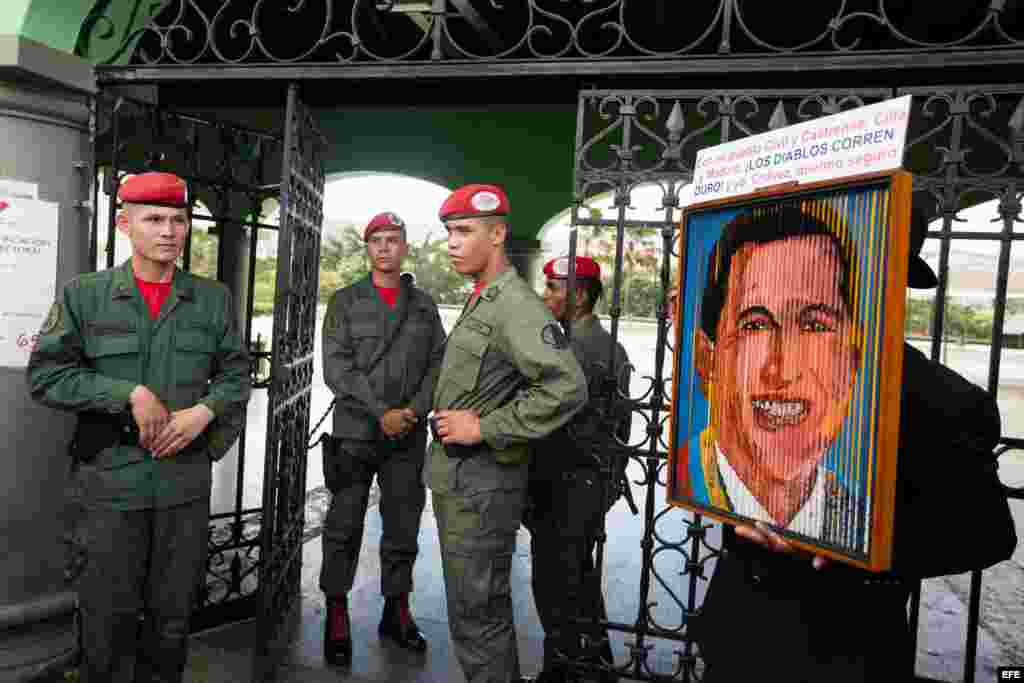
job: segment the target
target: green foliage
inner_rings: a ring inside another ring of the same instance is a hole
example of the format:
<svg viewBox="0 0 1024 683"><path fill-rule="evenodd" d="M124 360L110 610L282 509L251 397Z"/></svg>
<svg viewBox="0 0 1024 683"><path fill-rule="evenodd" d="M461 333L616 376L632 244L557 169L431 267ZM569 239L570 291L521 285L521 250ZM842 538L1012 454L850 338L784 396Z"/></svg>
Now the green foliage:
<svg viewBox="0 0 1024 683"><path fill-rule="evenodd" d="M213 279L217 278L218 243L220 239L215 235L211 235L207 228L199 227L193 227L190 238L190 272L195 274Z"/></svg>
<svg viewBox="0 0 1024 683"><path fill-rule="evenodd" d="M944 316L944 327L945 337L962 342L990 343L994 311L991 307L960 303L956 301L947 301ZM907 335L928 337L933 335L933 300L908 298L906 307L905 330ZM1011 302L1007 302L1007 314L1010 314Z"/></svg>
<svg viewBox="0 0 1024 683"><path fill-rule="evenodd" d="M273 312L274 297L276 286L276 258L257 258L255 265L254 300L253 316L268 315Z"/></svg>
<svg viewBox="0 0 1024 683"><path fill-rule="evenodd" d="M429 233L421 242L409 244L409 254L405 261L404 268L415 276L417 285L432 295L438 304L464 304L466 289L466 279L451 268L447 252L447 237L432 239L433 235Z"/></svg>
<svg viewBox="0 0 1024 683"><path fill-rule="evenodd" d="M620 299L622 316L628 318L654 318L664 296L661 281L662 253L659 229L654 228L630 229L623 246L623 272ZM614 232L596 228L592 231L581 229L579 234L578 253L587 254L601 265L604 283L604 295L596 308L598 315L607 315L612 307L615 265L615 249ZM670 276L670 282L674 282L674 277Z"/></svg>

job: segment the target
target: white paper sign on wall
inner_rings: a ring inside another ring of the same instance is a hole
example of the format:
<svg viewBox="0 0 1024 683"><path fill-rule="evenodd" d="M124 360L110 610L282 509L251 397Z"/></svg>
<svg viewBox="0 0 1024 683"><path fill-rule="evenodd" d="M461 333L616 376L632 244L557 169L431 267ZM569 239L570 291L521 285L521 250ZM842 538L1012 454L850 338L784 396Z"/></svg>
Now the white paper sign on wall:
<svg viewBox="0 0 1024 683"><path fill-rule="evenodd" d="M0 366L22 368L26 366L37 334L55 298L59 225L59 204L16 197L0 197L0 293L0 360Z"/></svg>
<svg viewBox="0 0 1024 683"><path fill-rule="evenodd" d="M0 197L14 197L30 199L38 199L38 184L26 181L8 178L0 178Z"/></svg>

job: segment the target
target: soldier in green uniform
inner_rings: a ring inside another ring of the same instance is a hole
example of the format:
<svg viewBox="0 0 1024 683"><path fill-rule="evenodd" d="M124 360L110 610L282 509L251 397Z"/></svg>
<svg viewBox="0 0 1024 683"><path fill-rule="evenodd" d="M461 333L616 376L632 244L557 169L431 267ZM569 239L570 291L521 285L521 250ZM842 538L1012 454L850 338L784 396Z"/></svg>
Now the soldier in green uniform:
<svg viewBox="0 0 1024 683"><path fill-rule="evenodd" d="M26 372L33 398L46 405L79 414L72 447L73 479L83 510L76 530L86 559L77 582L82 647L81 680L85 683L181 682L186 660L190 613L205 564L212 462L223 456L239 435L250 391L249 360L237 328L227 287L176 269L175 264L184 247L189 228L185 182L172 174L146 173L126 179L117 194L124 205L117 218L118 229L131 240L132 257L116 269L83 275L66 285L43 326Z"/></svg>
<svg viewBox="0 0 1024 683"><path fill-rule="evenodd" d="M434 399L433 431L428 477L439 535L453 648L469 683L518 683L520 676L510 585L511 564L525 500L529 441L545 436L569 421L587 400L586 380L564 333L535 292L512 268L505 253L509 201L501 187L473 184L458 189L441 205L440 216L448 231L448 250L454 270L475 280L475 290L449 336Z"/></svg>
<svg viewBox="0 0 1024 683"><path fill-rule="evenodd" d="M367 277L332 294L323 323L324 377L336 396L333 436L325 452L324 469L326 483L332 494L330 507L324 523L323 556L320 584L327 598L324 651L328 663L345 664L351 661L352 646L346 597L354 582L372 480L376 475L380 489L379 510L383 524L381 544L381 589L386 601L378 632L407 650L424 651L427 643L409 612L409 596L425 494L422 474L426 441L426 422L444 349L445 334L436 305L427 293L411 285L411 276L401 276L400 266L408 250L404 223L395 213L385 212L373 217L363 232L372 271Z"/></svg>
<svg viewBox="0 0 1024 683"><path fill-rule="evenodd" d="M611 664L612 658L607 632L596 626L582 627L577 620L595 622L606 618L600 575L595 569L593 557L597 536L603 531L603 517L615 500L624 477L625 457L611 459L607 452L614 438L628 442L630 413L628 405L615 399L617 393L628 389L630 368L625 349L603 328L593 309L603 292L600 267L592 258L575 257L576 296L570 301L567 284L569 259L563 257L550 260L544 267L546 282L543 301L562 324L571 323L571 346L586 375L591 400L567 425L545 438L531 443L531 464L528 490L529 504L523 523L531 533L533 596L545 634L543 670L536 680L540 683L561 683L572 679L565 664L558 661L559 657ZM609 674L603 674L602 681L616 680Z"/></svg>

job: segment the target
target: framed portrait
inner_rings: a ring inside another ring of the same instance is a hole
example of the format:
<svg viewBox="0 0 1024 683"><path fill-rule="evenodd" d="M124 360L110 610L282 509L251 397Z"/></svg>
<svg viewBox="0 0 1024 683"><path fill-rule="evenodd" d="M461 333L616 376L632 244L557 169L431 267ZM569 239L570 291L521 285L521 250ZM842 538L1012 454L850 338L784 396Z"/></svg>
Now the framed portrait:
<svg viewBox="0 0 1024 683"><path fill-rule="evenodd" d="M898 438L911 190L911 175L899 171L756 193L687 207L681 220L674 358L674 384L671 414L669 502L733 525L763 522L798 548L877 572L890 568Z"/></svg>

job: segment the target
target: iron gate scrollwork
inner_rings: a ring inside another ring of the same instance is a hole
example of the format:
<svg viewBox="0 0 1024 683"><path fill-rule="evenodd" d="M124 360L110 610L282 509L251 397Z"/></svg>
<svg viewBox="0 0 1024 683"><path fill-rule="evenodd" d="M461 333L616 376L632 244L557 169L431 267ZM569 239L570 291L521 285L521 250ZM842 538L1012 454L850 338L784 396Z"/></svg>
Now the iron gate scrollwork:
<svg viewBox="0 0 1024 683"><path fill-rule="evenodd" d="M275 231L277 226L262 222L265 200L275 195L280 172L282 140L279 134L256 130L207 116L176 111L151 102L120 95L116 90L101 90L92 102L92 140L95 154L92 234L90 240L90 262L95 268L116 266L116 192L124 175L154 170L173 172L188 181L192 225L181 264L184 269L226 282L237 300L243 301L244 319L242 323L245 343L252 348L252 333L256 247L259 231ZM217 467L222 469L214 478L226 484L224 491L214 497L209 526L206 568L193 610L191 624L193 631L256 616L259 607L262 508L245 497L247 438L243 430L234 455L228 455ZM236 246L248 242L248 263ZM254 382L258 387L257 366L253 365ZM99 211L105 200L107 211Z"/></svg>
<svg viewBox="0 0 1024 683"><path fill-rule="evenodd" d="M999 383L1011 262L1023 260L1024 228L1020 204L1024 185L1024 85L826 90L588 90L579 95L569 255L575 255L580 231L612 229L616 246L610 310L613 345L618 340L623 282L623 251L626 235L639 228L658 228L661 239L661 289L667 292L677 252L676 231L683 188L691 181L698 149L904 94L915 94L904 166L915 173L915 188L933 195L943 227L930 232L925 255L937 253L940 285L928 304L930 313L926 328L908 327L907 334L939 360L948 341L948 322L951 249L967 240L995 243L992 318L987 337L966 355L988 353L981 373L977 364L950 365L1002 399L1004 433L998 455L1024 447L1024 435L1006 415L1024 413L1024 397L1015 398ZM606 446L608 456L630 459L629 471L641 508L641 576L626 580L640 589L636 613L617 621L613 614L604 624L624 640L625 648L615 652L614 672L634 680L699 681L703 668L698 647L687 632L690 620L699 613L703 592L720 549L718 528L691 513L666 505L668 401L672 395L668 311L663 302L657 312L657 339L652 367L630 383L640 391L618 386L614 399L628 404L634 413L634 444L611 439ZM974 681L982 573L948 579L954 592L960 584L968 606L964 680ZM631 219L629 209L634 191L643 185L659 188L661 219ZM986 218L994 223L991 231L956 231L961 211L992 199ZM613 197L614 218L589 209L588 204L599 194ZM1002 643L1010 653L1023 646L1017 634L1006 632ZM986 594L988 604L1002 600L1019 614L1010 594L1000 598L997 589ZM911 602L912 624L918 624L920 590ZM594 671L593 662L572 662L579 671ZM1024 489L1007 487L1008 496L1024 497ZM1010 249L1019 244L1015 260Z"/></svg>
<svg viewBox="0 0 1024 683"><path fill-rule="evenodd" d="M135 0L131 12L114 12L108 0L96 0L82 27L75 48L78 55L112 64L133 49L136 63L149 65L242 64L352 64L443 61L488 62L503 60L560 62L670 59L694 56L721 62L735 56L780 57L821 56L837 59L876 56L895 66L909 57L943 51L948 55L978 51L1018 51L1024 48L1024 14L1017 3L1002 1L936 5L885 0L835 0L801 8L801 21L779 21L780 10L774 4L728 0L684 3L661 0L586 0L582 2L430 0L330 0L271 3L260 0L168 0L159 4Z"/></svg>
<svg viewBox="0 0 1024 683"><path fill-rule="evenodd" d="M263 492L264 515L261 536L261 554L264 559L261 569L261 640L254 653L254 668L257 680L268 680L274 676L279 650L287 641L290 618L298 612L304 535L307 447L315 349L315 332L324 184L323 152L326 145L298 94L298 86L292 83L288 89L280 202L277 272Z"/></svg>

